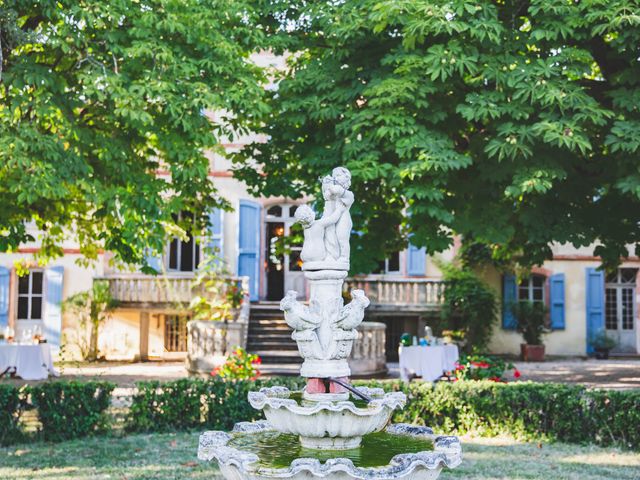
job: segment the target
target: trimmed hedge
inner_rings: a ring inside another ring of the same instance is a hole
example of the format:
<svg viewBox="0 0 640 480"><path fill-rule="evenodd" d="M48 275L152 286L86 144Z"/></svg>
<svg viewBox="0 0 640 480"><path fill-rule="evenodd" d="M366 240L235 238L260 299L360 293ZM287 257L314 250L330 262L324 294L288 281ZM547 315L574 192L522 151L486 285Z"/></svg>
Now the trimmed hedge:
<svg viewBox="0 0 640 480"><path fill-rule="evenodd" d="M23 406L23 400L19 388L11 385L6 385L0 384L0 445L5 445L16 442L22 438L23 434L21 427L20 429L19 421Z"/></svg>
<svg viewBox="0 0 640 480"><path fill-rule="evenodd" d="M111 401L111 394L116 385L110 382L94 381L83 382L77 381L57 381L44 383L28 387L31 399L31 403L37 410L39 419L42 424L42 435L45 440L58 441L72 439L106 431L109 427L110 420L106 413Z"/></svg>
<svg viewBox="0 0 640 480"><path fill-rule="evenodd" d="M253 409L249 404L247 398L249 391L272 385L282 385L296 391L303 387L304 382L301 378L283 377L266 380L246 381L248 380L226 381L217 378L205 380L201 379L184 379L163 383L155 381L137 383L138 393L134 395L125 426L126 430L132 432L166 432L199 428L222 429L231 429L236 422L256 420L262 418L262 413Z"/></svg>
<svg viewBox="0 0 640 480"><path fill-rule="evenodd" d="M442 432L462 434L472 432L484 435L507 434L526 439L539 438L578 443L593 443L601 445L619 445L633 449L640 449L640 390L621 391L591 390L581 386L545 383L519 382L509 384L490 382L458 382L450 384L440 383L434 386L426 383L412 383L408 389L408 407L394 415L394 421L428 425Z"/></svg>
<svg viewBox="0 0 640 480"><path fill-rule="evenodd" d="M408 385L396 380L384 381L356 381L355 384L406 392L408 396L408 403L404 410L396 413L393 420L430 426L442 433L461 434L472 432L483 435L507 434L526 439L542 438L568 442L619 446L640 450L640 390L619 391L591 390L581 386L524 382L502 383L469 381L437 384L414 382ZM302 389L304 382L301 378L275 378L255 381L226 381L219 379L185 379L169 382L140 382L126 418L125 429L134 432L165 432L196 429L231 429L236 422L262 419L262 413L252 409L247 400L248 392L265 386L282 385L294 390ZM42 438L49 440L62 440L100 433L109 427L109 419L106 412L114 385L106 382L51 382L21 388L9 385L0 385L0 444L14 443L25 438L18 419L26 408L37 408L42 427Z"/></svg>

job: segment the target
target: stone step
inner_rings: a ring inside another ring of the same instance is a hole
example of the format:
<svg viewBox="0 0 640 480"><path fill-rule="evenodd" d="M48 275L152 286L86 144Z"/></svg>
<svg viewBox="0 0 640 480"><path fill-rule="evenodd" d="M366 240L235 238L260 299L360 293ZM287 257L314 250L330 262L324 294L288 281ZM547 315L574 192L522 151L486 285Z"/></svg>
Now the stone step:
<svg viewBox="0 0 640 480"><path fill-rule="evenodd" d="M255 354L259 355L261 359L263 364L278 364L293 363L297 364L302 363L303 360L300 356L297 350L286 351L260 350L254 350L248 349L249 353Z"/></svg>
<svg viewBox="0 0 640 480"><path fill-rule="evenodd" d="M259 339L261 341L274 341L293 342L293 339L291 337L291 332L284 332L277 330L270 333L256 332L252 332L255 334L249 336L249 342L255 339Z"/></svg>
<svg viewBox="0 0 640 480"><path fill-rule="evenodd" d="M268 350L276 354L283 351L297 350L297 345L294 341L284 342L272 342L257 340L250 340L247 345L248 349L264 350Z"/></svg>

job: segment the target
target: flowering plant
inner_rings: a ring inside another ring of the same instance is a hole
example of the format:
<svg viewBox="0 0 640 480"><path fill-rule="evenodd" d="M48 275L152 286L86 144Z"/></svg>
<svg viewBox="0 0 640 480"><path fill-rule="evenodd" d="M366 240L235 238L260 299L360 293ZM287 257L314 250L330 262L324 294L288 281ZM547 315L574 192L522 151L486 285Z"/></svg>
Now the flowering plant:
<svg viewBox="0 0 640 480"><path fill-rule="evenodd" d="M255 380L260 374L258 367L261 363L261 359L258 355L249 353L241 347L237 347L235 351L230 354L224 364L215 368L211 373L212 376L216 376L228 380Z"/></svg>
<svg viewBox="0 0 640 480"><path fill-rule="evenodd" d="M505 375L507 370L513 370L513 378L518 379L521 375L514 365L503 360L492 356L472 354L473 355L462 355L456 367L455 376L456 380L489 380L497 382L506 382Z"/></svg>

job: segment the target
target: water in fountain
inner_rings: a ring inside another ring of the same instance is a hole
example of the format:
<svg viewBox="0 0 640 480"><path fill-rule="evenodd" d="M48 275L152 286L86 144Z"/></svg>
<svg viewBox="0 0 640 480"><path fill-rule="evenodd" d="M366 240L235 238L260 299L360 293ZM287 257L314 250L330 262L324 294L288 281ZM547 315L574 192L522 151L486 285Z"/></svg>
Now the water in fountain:
<svg viewBox="0 0 640 480"><path fill-rule="evenodd" d="M351 174L347 169L339 167L321 181L326 208L319 219L307 205L296 209L296 218L304 228L304 242L301 257L310 288L309 305L299 302L295 291L289 291L280 304L304 362L300 374L308 380L303 392L291 392L285 387L272 387L249 393L249 403L255 408L264 412L267 421L237 423L232 432L206 432L201 435L198 455L201 460L217 460L223 475L230 480L317 477L337 479L358 478L394 479L402 477L424 480L437 478L443 467L453 468L461 462L461 448L457 437L437 435L429 428L403 424L389 424L393 411L404 407L407 397L401 392L386 393L381 389L350 387L348 358L369 301L362 290L352 290L352 301L344 306L342 295L343 283L349 268L349 238L352 226L349 210L355 199L350 189Z"/></svg>

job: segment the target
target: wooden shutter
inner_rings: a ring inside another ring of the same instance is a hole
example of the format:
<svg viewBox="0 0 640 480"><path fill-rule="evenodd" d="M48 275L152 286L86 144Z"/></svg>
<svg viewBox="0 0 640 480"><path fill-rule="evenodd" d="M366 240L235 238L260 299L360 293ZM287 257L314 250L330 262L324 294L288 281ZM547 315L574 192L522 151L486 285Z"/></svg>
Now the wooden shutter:
<svg viewBox="0 0 640 480"><path fill-rule="evenodd" d="M515 275L509 274L505 274L503 277L503 287L502 310L502 327L505 329L514 330L517 326L517 322L512 310L513 303L517 301L517 287Z"/></svg>
<svg viewBox="0 0 640 480"><path fill-rule="evenodd" d="M586 268L586 313L587 331L586 346L587 353L590 354L594 352L592 341L596 334L604 328L604 297L605 293L604 280L604 272L591 268Z"/></svg>
<svg viewBox="0 0 640 480"><path fill-rule="evenodd" d="M550 325L552 329L565 329L565 277L563 272L558 274L555 274L550 277Z"/></svg>
<svg viewBox="0 0 640 480"><path fill-rule="evenodd" d="M239 276L249 276L250 300L258 300L259 280L260 213L260 205L255 202L247 200L241 200L239 211L238 254L238 262L237 271Z"/></svg>
<svg viewBox="0 0 640 480"><path fill-rule="evenodd" d="M55 266L45 269L45 284L46 302L44 316L44 336L53 349L58 349L60 346L60 342L62 326L62 317L61 306L63 291L64 266Z"/></svg>
<svg viewBox="0 0 640 480"><path fill-rule="evenodd" d="M209 215L209 241L207 246L212 254L222 259L224 258L223 241L223 231L224 227L223 223L224 213L222 209L214 208Z"/></svg>
<svg viewBox="0 0 640 480"><path fill-rule="evenodd" d="M426 272L426 247L419 248L409 243L407 253L407 274L411 276L425 276Z"/></svg>

